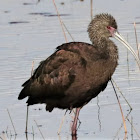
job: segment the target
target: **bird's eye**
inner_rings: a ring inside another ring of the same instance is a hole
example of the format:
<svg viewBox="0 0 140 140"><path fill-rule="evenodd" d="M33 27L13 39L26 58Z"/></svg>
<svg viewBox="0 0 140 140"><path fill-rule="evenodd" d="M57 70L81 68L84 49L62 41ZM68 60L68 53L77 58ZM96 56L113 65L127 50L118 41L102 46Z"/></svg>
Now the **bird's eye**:
<svg viewBox="0 0 140 140"><path fill-rule="evenodd" d="M111 29L111 27L109 26L107 26L107 29Z"/></svg>

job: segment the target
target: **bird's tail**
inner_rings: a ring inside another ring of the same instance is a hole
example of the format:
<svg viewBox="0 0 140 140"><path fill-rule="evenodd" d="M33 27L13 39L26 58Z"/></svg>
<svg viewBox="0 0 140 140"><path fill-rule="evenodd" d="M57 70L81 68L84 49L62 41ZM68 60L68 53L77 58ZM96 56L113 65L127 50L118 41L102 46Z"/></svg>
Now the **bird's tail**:
<svg viewBox="0 0 140 140"><path fill-rule="evenodd" d="M28 96L30 95L28 95L29 91L29 86L25 86L21 91L18 97L19 100L21 100Z"/></svg>

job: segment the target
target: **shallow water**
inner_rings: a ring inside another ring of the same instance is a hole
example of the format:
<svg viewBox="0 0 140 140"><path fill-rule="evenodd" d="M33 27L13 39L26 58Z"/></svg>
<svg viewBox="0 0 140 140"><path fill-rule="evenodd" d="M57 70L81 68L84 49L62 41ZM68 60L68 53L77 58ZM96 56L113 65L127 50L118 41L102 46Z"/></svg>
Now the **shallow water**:
<svg viewBox="0 0 140 140"><path fill-rule="evenodd" d="M9 110L16 130L18 135L17 135L16 139L25 139L24 130L25 132L26 106L26 99L18 102L17 98L21 88L22 83L30 77L31 73L32 61L35 62L34 68L36 68L41 60L45 59L55 50L56 46L60 45L65 42L65 41L55 9L52 1L43 0L37 4L35 0L8 0L0 2L0 76L0 136L4 135L10 139L10 134L15 134L7 112L7 107ZM113 139L121 125L122 121L120 110L111 84L109 82L108 86L104 92L100 93L99 97L94 99L80 111L80 121L82 122L78 130L78 140L103 139ZM119 65L114 73L113 78L119 87L133 109L128 118L130 121L132 116L133 120L133 125L134 127L140 135L140 85L140 73L133 58L130 53L128 53L129 63L129 70L128 72L127 57L127 51L121 44L114 40L119 47ZM100 12L111 13L116 18L120 32L126 39L128 35L128 42L136 49L135 37L133 24L134 20L136 22L138 41L140 37L140 15L139 17L140 10L139 6L140 2L139 0L118 0L114 1L110 0L106 0L106 3L100 0L93 0L93 14L102 13ZM56 109L51 113L45 112L45 105L36 105L31 107L30 106L29 117L29 123L28 130L30 139L32 139L32 127L34 131L36 139L42 139L34 120L36 120L46 140L62 139L71 139L70 130L70 126L73 114L67 114L59 137L57 133L60 123L65 111ZM86 0L84 1L76 0L65 0L61 1L57 1L56 4L62 19L75 41L81 41L90 43L87 32L87 27L90 21L90 1ZM118 93L125 117L128 114L130 109L128 105L119 93ZM130 122L126 121L128 133L128 139L132 139L131 132L135 140L139 138L134 130L132 132ZM116 138L123 139L124 135L124 129L123 126ZM73 41L67 33L66 33L68 41ZM9 136L1 133L7 131ZM65 2L62 6L61 2ZM15 139L13 135L11 139Z"/></svg>

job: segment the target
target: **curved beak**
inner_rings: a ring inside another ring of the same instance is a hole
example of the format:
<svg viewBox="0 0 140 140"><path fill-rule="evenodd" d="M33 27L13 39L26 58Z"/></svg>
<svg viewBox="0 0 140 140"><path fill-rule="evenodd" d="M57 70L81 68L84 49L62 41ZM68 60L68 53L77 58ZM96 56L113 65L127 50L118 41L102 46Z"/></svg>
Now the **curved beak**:
<svg viewBox="0 0 140 140"><path fill-rule="evenodd" d="M123 37L116 31L114 31L113 36L115 38L119 41L124 45L125 45L125 46L132 54L135 58L135 60L136 60L139 67L140 69L140 60L134 50L128 43L129 42L125 41Z"/></svg>

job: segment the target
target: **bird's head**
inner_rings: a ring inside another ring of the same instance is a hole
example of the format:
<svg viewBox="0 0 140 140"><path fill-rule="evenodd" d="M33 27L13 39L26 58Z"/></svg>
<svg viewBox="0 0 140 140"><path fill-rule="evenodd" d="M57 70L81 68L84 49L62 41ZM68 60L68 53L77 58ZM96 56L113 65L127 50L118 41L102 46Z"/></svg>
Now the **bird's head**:
<svg viewBox="0 0 140 140"><path fill-rule="evenodd" d="M99 14L95 16L95 17L90 23L88 27L88 31L90 39L92 43L96 43L97 40L100 40L100 38L104 38L108 39L108 38L113 36L115 31L117 30L117 24L114 18L114 17L109 14L101 13L103 14Z"/></svg>
<svg viewBox="0 0 140 140"><path fill-rule="evenodd" d="M101 40L103 44L104 42L102 41L110 39L109 38L109 37L113 37L119 41L132 53L136 60L140 68L140 60L137 55L133 49L123 38L119 33L117 30L117 24L114 18L114 17L109 14L101 13L103 14L99 14L95 16L95 17L90 23L88 27L88 29L89 37L92 43L96 45L94 46L98 45L97 46L101 44Z"/></svg>

